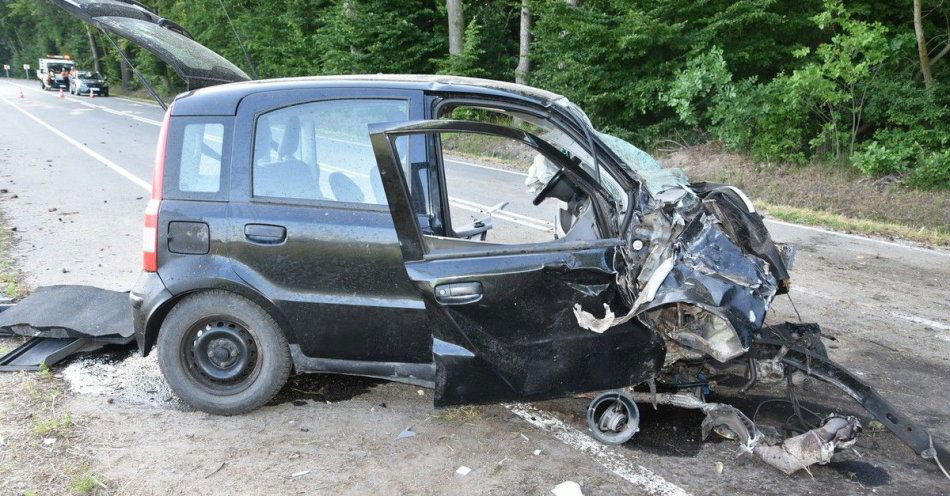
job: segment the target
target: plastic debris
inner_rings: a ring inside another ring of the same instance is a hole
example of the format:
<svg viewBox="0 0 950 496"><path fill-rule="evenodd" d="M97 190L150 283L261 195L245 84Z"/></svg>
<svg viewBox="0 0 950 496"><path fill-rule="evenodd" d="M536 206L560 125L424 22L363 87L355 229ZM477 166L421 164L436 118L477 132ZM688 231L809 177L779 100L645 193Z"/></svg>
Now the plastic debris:
<svg viewBox="0 0 950 496"><path fill-rule="evenodd" d="M468 475L472 470L472 469L466 466L460 466L455 472L457 475L464 476Z"/></svg>
<svg viewBox="0 0 950 496"><path fill-rule="evenodd" d="M552 489L550 492L557 496L583 496L583 493L579 484L573 481L566 481L559 484Z"/></svg>
<svg viewBox="0 0 950 496"><path fill-rule="evenodd" d="M411 430L411 426L406 428L397 436L396 440L412 437L416 436L418 434L417 433Z"/></svg>

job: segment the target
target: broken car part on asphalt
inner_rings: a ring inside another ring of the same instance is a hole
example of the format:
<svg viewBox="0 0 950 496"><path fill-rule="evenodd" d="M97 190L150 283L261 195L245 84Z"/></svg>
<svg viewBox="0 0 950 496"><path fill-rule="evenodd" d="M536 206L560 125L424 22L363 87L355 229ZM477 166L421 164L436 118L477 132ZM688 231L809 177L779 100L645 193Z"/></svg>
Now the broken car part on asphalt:
<svg viewBox="0 0 950 496"><path fill-rule="evenodd" d="M703 402L709 386L736 366L746 368L746 392L758 383L786 381L792 405L797 405L793 386L805 375L827 382L847 392L921 456L938 461L948 458L924 430L897 413L871 388L827 359L817 324L767 325L766 316L775 296L789 292L792 249L775 244L749 199L733 186L689 182L682 170L666 169L628 142L596 131L583 111L560 95L522 85L461 77L380 75L323 77L249 82L242 71L189 38L180 27L126 1L53 1L93 26L135 42L170 64L194 88L228 82L236 83L179 95L165 117L156 164L156 179L146 217L145 268L131 296L138 347L146 355L156 342L166 380L184 400L203 410L233 415L265 404L282 385L291 366L297 372L328 372L380 377L434 388L435 406L553 398L602 391L589 407L588 423L595 438L612 445L630 440L640 427L636 402L666 399L682 407L694 402L708 415L703 429L734 437L748 450L785 473L829 460L835 450L851 445L861 426L854 418L831 415L806 428L785 440L763 438L762 430L734 407ZM476 133L515 141L541 156L528 181L536 206L548 200L560 204L553 241L512 245L491 242L489 221L453 229L440 144L442 133ZM362 190L353 177L336 171L329 178L332 196L311 187L324 164L315 160L318 109L340 100L348 102L334 124L361 123L345 142L363 147L353 157L371 151L377 168ZM178 179L185 149L216 161L218 184L185 191ZM454 107L503 115L543 130L538 134L495 124L448 120ZM307 206L255 201L255 187L268 198L290 192L309 201ZM186 140L185 125L218 131ZM347 203L346 209L325 206L327 199ZM407 152L400 139L416 143ZM63 315L61 310L31 319ZM259 166L257 185L250 170ZM342 113L359 107L365 114Z"/></svg>

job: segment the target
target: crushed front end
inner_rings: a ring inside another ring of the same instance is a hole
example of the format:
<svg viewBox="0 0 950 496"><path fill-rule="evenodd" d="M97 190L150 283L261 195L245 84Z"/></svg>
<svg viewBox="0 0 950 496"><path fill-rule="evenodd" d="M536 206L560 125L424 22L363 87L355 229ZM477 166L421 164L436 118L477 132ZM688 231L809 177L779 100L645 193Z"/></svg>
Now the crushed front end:
<svg viewBox="0 0 950 496"><path fill-rule="evenodd" d="M641 207L626 227L624 246L617 250L617 280L626 308L624 312L605 306L603 318L576 305L573 311L580 327L597 333L609 332L610 328L636 318L663 339L666 350L665 360L657 378L623 393L609 392L594 400L588 415L591 432L606 443L618 441L612 426L626 427L611 409L597 406L607 401L620 406L621 395L639 403L664 404L701 410L707 415L703 425L704 437L712 432L739 441L742 450L789 474L815 463L828 463L835 452L853 445L862 428L858 418L836 414L803 419L795 390L809 376L836 386L856 400L919 455L938 462L949 459L945 450L935 444L927 431L900 414L871 387L827 358L818 324L766 324L766 316L775 297L789 291L794 248L776 244L749 199L735 187L706 183L688 183L681 171L652 169L645 174L638 194ZM798 422L785 439L772 429L760 428L737 408L705 399L716 377L737 372L745 374L745 384L738 392L743 395L758 383L778 383L787 386L788 400L798 414ZM630 415L637 415L635 407L626 409Z"/></svg>

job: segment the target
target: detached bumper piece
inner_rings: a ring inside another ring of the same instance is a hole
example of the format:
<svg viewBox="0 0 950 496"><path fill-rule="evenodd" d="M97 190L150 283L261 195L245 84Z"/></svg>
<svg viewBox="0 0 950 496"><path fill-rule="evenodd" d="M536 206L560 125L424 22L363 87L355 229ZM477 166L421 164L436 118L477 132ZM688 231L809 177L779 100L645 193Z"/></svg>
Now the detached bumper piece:
<svg viewBox="0 0 950 496"><path fill-rule="evenodd" d="M0 308L0 335L31 337L28 341L0 358L0 371L34 371L50 366L78 352L92 351L108 344L124 345L134 341L132 319L127 292L117 292L89 286L63 285L42 287L17 304Z"/></svg>
<svg viewBox="0 0 950 496"><path fill-rule="evenodd" d="M38 371L45 367L48 367L75 353L82 351L92 351L101 347L102 343L80 338L52 338L34 337L22 345L0 358L0 372L23 371Z"/></svg>

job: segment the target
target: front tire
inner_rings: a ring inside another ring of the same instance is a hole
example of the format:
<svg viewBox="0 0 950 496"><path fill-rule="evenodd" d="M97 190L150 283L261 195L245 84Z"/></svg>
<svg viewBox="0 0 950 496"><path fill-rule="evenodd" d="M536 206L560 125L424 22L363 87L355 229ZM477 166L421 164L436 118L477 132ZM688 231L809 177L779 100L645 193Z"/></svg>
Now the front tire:
<svg viewBox="0 0 950 496"><path fill-rule="evenodd" d="M167 382L181 400L199 410L220 415L236 415L259 408L271 400L286 382L292 366L289 347L284 334L271 316L256 304L238 295L226 291L214 290L189 295L173 307L163 322L157 340L159 365Z"/></svg>

